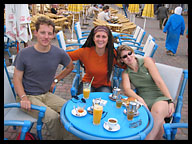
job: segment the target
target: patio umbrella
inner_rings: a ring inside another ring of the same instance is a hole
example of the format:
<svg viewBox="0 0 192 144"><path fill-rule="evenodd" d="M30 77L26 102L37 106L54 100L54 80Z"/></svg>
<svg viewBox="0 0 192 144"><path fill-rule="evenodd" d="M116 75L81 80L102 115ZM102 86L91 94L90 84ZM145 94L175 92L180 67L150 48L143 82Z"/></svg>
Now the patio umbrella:
<svg viewBox="0 0 192 144"><path fill-rule="evenodd" d="M72 43L76 42L74 43L78 42L75 40L73 40L73 36L74 22L74 15L79 13L79 22L80 20L80 11L84 10L83 9L83 8L82 4L68 4L68 11L72 12L73 16L72 26L72 30L71 41L67 41Z"/></svg>
<svg viewBox="0 0 192 144"><path fill-rule="evenodd" d="M145 20L144 19L144 24L143 28L145 31L146 22L146 18L154 18L154 4L145 4L144 9L142 15L142 16Z"/></svg>
<svg viewBox="0 0 192 144"><path fill-rule="evenodd" d="M128 10L130 14L130 21L134 23L135 23L135 14L138 14L139 12L139 4L129 4Z"/></svg>
<svg viewBox="0 0 192 144"><path fill-rule="evenodd" d="M28 6L28 4L5 4L5 11L6 19L5 17L6 33L7 37L8 37L13 41L17 41L17 53L19 50L19 44L22 40L23 41L26 43L30 40L32 39L32 35L30 27L30 23L31 23L29 11Z"/></svg>

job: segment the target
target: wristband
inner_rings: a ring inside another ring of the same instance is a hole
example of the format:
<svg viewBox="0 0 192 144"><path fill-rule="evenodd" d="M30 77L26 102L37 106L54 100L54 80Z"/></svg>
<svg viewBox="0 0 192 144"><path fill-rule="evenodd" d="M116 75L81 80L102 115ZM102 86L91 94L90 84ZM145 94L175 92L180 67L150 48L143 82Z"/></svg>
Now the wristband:
<svg viewBox="0 0 192 144"><path fill-rule="evenodd" d="M23 95L22 94L21 99L26 96L27 95Z"/></svg>

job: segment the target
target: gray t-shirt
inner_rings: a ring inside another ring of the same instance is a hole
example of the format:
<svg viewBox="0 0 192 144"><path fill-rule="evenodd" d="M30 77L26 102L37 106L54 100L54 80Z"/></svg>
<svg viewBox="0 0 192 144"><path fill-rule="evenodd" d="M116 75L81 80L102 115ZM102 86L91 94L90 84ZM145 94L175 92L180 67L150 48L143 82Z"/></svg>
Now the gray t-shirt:
<svg viewBox="0 0 192 144"><path fill-rule="evenodd" d="M49 91L51 85L54 79L55 75L57 69L59 64L61 64L66 67L69 63L70 62L70 58L68 54L62 49L54 46L52 44L50 51L45 53L38 52L34 47L34 46L22 49L18 54L14 62L14 66L20 71L24 71L23 78L22 82L24 87L24 91L29 95L38 95L43 94Z"/></svg>

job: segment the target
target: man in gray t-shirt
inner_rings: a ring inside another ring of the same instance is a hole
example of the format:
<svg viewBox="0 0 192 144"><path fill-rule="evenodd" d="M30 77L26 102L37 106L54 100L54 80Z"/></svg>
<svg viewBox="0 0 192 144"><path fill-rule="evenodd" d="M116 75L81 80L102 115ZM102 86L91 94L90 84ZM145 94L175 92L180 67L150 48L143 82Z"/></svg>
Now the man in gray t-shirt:
<svg viewBox="0 0 192 144"><path fill-rule="evenodd" d="M51 41L55 35L55 24L49 19L45 17L39 17L36 22L35 27L36 25L35 35L37 38L37 43L33 46L22 49L18 54L15 60L14 65L15 67L13 79L14 87L17 94L16 99L17 102L20 102L22 109L33 117L37 118L38 116L37 112L31 110L31 104L42 106L46 107L45 117L42 120L46 125L53 139L63 139L66 132L60 122L60 116L59 114L62 107L66 100L51 93L58 82L60 80L67 76L73 69L73 64L71 59L66 52L62 49L51 45ZM57 68L59 64L62 64L65 68L61 73L55 76Z"/></svg>

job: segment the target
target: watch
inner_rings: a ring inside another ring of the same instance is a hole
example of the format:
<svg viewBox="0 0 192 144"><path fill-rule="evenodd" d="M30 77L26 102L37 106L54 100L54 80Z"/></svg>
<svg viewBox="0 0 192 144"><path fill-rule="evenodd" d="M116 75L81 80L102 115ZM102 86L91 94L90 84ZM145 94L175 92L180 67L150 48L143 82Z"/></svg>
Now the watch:
<svg viewBox="0 0 192 144"><path fill-rule="evenodd" d="M59 83L58 79L54 79L54 81L57 85L58 81Z"/></svg>

